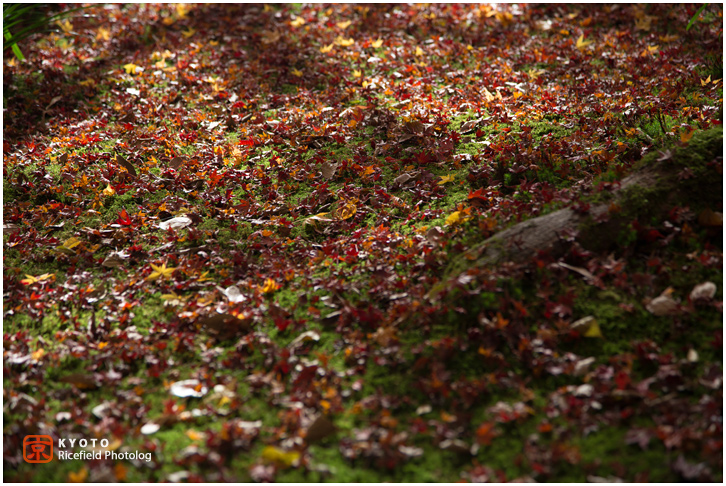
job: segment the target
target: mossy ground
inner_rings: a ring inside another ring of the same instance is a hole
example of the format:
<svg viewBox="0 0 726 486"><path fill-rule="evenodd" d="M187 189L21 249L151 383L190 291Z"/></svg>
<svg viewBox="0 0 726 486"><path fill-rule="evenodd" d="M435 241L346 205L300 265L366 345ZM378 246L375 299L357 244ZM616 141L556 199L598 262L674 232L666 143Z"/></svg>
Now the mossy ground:
<svg viewBox="0 0 726 486"><path fill-rule="evenodd" d="M204 15L189 15L183 6L127 6L110 9L130 27L114 22L111 43L94 17L73 20L87 37L56 36L38 42L36 56L64 58L65 66L22 64L6 59L8 97L4 167L4 402L26 394L38 403L4 408L4 435L9 444L45 424L55 433L118 438L124 449L153 452L152 464L59 461L35 467L6 449L4 471L10 479L47 482L79 478L163 481L182 470L193 480L260 481L260 465L276 481L407 482L528 479L583 482L596 477L659 481L688 480L673 465L681 454L691 463L705 462L721 479L709 406L720 401L720 388L709 387L710 366L721 364L722 236L720 228L698 226L696 214L705 209L721 211L715 182L704 188L695 184L718 166L709 155L722 145L722 131L708 128L722 118L718 66L697 38L668 24L655 26L664 46L675 32L687 36L685 55L697 68L698 80L679 67L677 77L649 71L661 84L647 85L627 69L636 62L677 63L668 47L653 55L654 32L611 36L609 8L577 9L567 18L549 7L528 8L525 23L485 6L465 7L476 21L473 35L456 7L293 6L199 7ZM615 182L659 158L672 147L672 172L661 187L629 190L625 215L672 237L668 246L648 240L630 225L607 252L572 251L562 260L599 274L597 286L562 268L545 253L522 265L450 267L459 254L506 227L560 208L610 200L599 184ZM225 386L234 399L173 397L169 384L188 378ZM305 444L301 415L327 415L338 430L316 444ZM656 317L644 305L669 286L684 306L678 316ZM664 198L678 176L674 216L665 222L647 201ZM243 316L239 330L211 329L205 318L218 310ZM686 299L693 286L708 280L718 285L713 300L689 307ZM594 315L604 337L586 338L568 328L573 321ZM286 465L265 458L267 447L299 451L302 464ZM194 222L174 232L158 229L159 221L182 214ZM262 421L258 435L229 437L239 421ZM590 48L575 47L576 33L589 25L597 42ZM622 22L643 22L644 9L637 6L622 9ZM657 8L661 18L686 18L688 7ZM151 281L152 264L178 268L171 276ZM646 448L633 443L629 435L635 428L652 434ZM101 262L118 250L129 254L118 269ZM153 420L165 422L157 434L142 435L141 426ZM91 411L108 401L114 415L101 420ZM78 60L82 45L109 55ZM235 285L245 300L233 303L222 292ZM123 153L138 175L122 168L115 155ZM537 28L542 19L556 18L557 30ZM411 22L376 31L380 22L399 22L399 16ZM616 46L617 60L601 55L605 45ZM535 47L522 52L511 47L524 39ZM316 336L300 346L294 344L303 331ZM585 372L575 372L575 363L594 359ZM322 176L324 164L337 164L335 175ZM60 247L73 237L83 241L68 251ZM636 97L644 102L643 110L628 110ZM68 95L49 110L52 94ZM53 276L25 286L22 278ZM183 157L184 167L170 168L174 157ZM553 51L573 65L564 68ZM90 376L99 386L83 386Z"/></svg>

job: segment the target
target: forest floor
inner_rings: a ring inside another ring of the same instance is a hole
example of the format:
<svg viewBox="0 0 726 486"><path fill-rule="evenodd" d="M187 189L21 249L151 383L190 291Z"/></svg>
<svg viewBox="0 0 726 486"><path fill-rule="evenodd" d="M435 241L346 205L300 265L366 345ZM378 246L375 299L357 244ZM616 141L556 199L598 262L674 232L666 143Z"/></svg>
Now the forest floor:
<svg viewBox="0 0 726 486"><path fill-rule="evenodd" d="M685 186L707 179L722 186L722 5L709 5L686 31L697 5L504 5L352 6L159 5L95 5L58 24L59 31L20 46L28 60L3 59L3 472L6 480L37 481L602 481L722 481L722 194L657 201L663 212L649 212L651 201L613 199L623 178L649 164L685 161L676 174ZM560 253L541 248L530 257L488 263L467 257L467 250L514 225L567 207L585 217L604 200L610 207L580 229L595 236L611 216L628 215L627 227L608 235L597 250L584 244L578 229L562 231ZM50 435L56 450L52 462L36 465L23 461L23 439L29 435ZM57 452L102 452L101 459L61 459ZM149 454L139 459L105 458L105 452Z"/></svg>

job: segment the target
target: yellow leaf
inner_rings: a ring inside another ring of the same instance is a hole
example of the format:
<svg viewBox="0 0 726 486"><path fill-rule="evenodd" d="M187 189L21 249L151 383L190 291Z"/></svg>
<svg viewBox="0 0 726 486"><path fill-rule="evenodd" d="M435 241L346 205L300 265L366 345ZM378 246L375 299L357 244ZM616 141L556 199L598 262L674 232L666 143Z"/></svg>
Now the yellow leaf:
<svg viewBox="0 0 726 486"><path fill-rule="evenodd" d="M56 251L67 254L74 255L76 252L72 250L82 242L75 237L71 237L62 244L56 247Z"/></svg>
<svg viewBox="0 0 726 486"><path fill-rule="evenodd" d="M108 184L106 188L102 191L103 195L107 196L111 196L115 194L116 192L110 184Z"/></svg>
<svg viewBox="0 0 726 486"><path fill-rule="evenodd" d="M306 22L302 17L298 17L289 24L294 27L299 27L305 24Z"/></svg>
<svg viewBox="0 0 726 486"><path fill-rule="evenodd" d="M181 18L186 18L190 8L189 4L179 3L177 4L176 5L176 12L180 19Z"/></svg>
<svg viewBox="0 0 726 486"><path fill-rule="evenodd" d="M441 179L438 183L438 185L443 185L447 183L455 181L454 180L454 176L450 175L441 176L440 175Z"/></svg>
<svg viewBox="0 0 726 486"><path fill-rule="evenodd" d="M680 139L682 143L686 143L689 142L695 132L696 131L692 129L689 131L685 131L680 134Z"/></svg>
<svg viewBox="0 0 726 486"><path fill-rule="evenodd" d="M343 47L347 47L352 45L356 42L353 38L347 39L341 38L343 37L338 37L335 42L338 45Z"/></svg>
<svg viewBox="0 0 726 486"><path fill-rule="evenodd" d="M123 67L127 74L135 74L143 70L142 68L132 63L130 63L123 66Z"/></svg>
<svg viewBox="0 0 726 486"><path fill-rule="evenodd" d="M296 451L285 451L279 448L272 446L266 446L262 452L262 458L269 462L274 462L289 467L297 463L300 458L300 453Z"/></svg>
<svg viewBox="0 0 726 486"><path fill-rule="evenodd" d="M167 268L164 262L162 265L158 267L152 263L151 266L154 271L145 279L148 281L154 281L160 278L165 279L171 277L172 273L177 269L175 268Z"/></svg>
<svg viewBox="0 0 726 486"><path fill-rule="evenodd" d="M301 77L303 74L303 72L295 68L294 67L291 71L292 74L297 77Z"/></svg>
<svg viewBox="0 0 726 486"><path fill-rule="evenodd" d="M80 84L80 85L88 87L89 86L95 86L96 84L95 80L89 78L78 83Z"/></svg>
<svg viewBox="0 0 726 486"><path fill-rule="evenodd" d="M356 77L361 77L362 73L360 70L354 70L352 73L353 76Z"/></svg>
<svg viewBox="0 0 726 486"><path fill-rule="evenodd" d="M45 274L38 276L40 277L35 277L31 275L26 274L26 279L21 280L21 283L28 285L52 278L54 279L55 275L56 274L51 274L47 273Z"/></svg>
<svg viewBox="0 0 726 486"><path fill-rule="evenodd" d="M415 52L415 56L422 56L424 53L424 51L419 47L417 47Z"/></svg>
<svg viewBox="0 0 726 486"><path fill-rule="evenodd" d="M327 212L322 212L310 217L309 219L322 220L320 221L326 220L324 221L329 221L331 220L324 217L329 213Z"/></svg>
<svg viewBox="0 0 726 486"><path fill-rule="evenodd" d="M455 211L446 218L446 224L448 225L452 225L458 223L461 219L461 215L460 211Z"/></svg>
<svg viewBox="0 0 726 486"><path fill-rule="evenodd" d="M347 202L339 211L339 217L342 221L350 218L354 216L357 212L357 208L355 204L351 202Z"/></svg>
<svg viewBox="0 0 726 486"><path fill-rule="evenodd" d="M587 330L583 335L584 337L593 338L602 338L604 337L599 326L599 325L596 321L591 324Z"/></svg>
<svg viewBox="0 0 726 486"><path fill-rule="evenodd" d="M99 342L98 345L98 349L101 350L108 346L108 342Z"/></svg>
<svg viewBox="0 0 726 486"><path fill-rule="evenodd" d="M338 28L343 29L345 29L350 26L352 22L350 21L346 21L344 22L338 22L337 24Z"/></svg>
<svg viewBox="0 0 726 486"><path fill-rule="evenodd" d="M62 20L64 21L58 21L56 22L57 24L65 34L72 32L73 27L72 23L67 19Z"/></svg>
<svg viewBox="0 0 726 486"><path fill-rule="evenodd" d="M602 333L596 319L592 316L588 316L578 320L571 325L571 329L575 330L581 335L585 337L592 338L603 338Z"/></svg>
<svg viewBox="0 0 726 486"><path fill-rule="evenodd" d="M102 40L106 41L110 40L110 30L104 27L100 27L96 35L96 40Z"/></svg>
<svg viewBox="0 0 726 486"><path fill-rule="evenodd" d="M702 86L705 86L711 82L711 77L710 74L706 80L700 80Z"/></svg>
<svg viewBox="0 0 726 486"><path fill-rule="evenodd" d="M653 46L648 46L648 51L651 55L655 53L659 50L659 46L657 45L651 45Z"/></svg>
<svg viewBox="0 0 726 486"><path fill-rule="evenodd" d="M185 431L185 433L188 438L194 441L198 441L203 440L204 436L200 433L192 429Z"/></svg>
<svg viewBox="0 0 726 486"><path fill-rule="evenodd" d="M527 74L531 81L536 79L545 72L544 70L531 68L528 72L527 70Z"/></svg>
<svg viewBox="0 0 726 486"><path fill-rule="evenodd" d="M280 287L273 279L269 278L267 279L266 279L265 283L260 289L263 293L267 294L275 292Z"/></svg>
<svg viewBox="0 0 726 486"><path fill-rule="evenodd" d="M371 42L371 47L376 48L380 48L382 45L383 44L383 40L379 38L375 41Z"/></svg>
<svg viewBox="0 0 726 486"><path fill-rule="evenodd" d="M69 249L71 249L77 246L82 242L78 239L74 237L71 237L63 243L62 247Z"/></svg>
<svg viewBox="0 0 726 486"><path fill-rule="evenodd" d="M335 44L331 44L327 46L325 46L320 48L320 52L323 53L327 53L331 51L333 49L334 45Z"/></svg>
<svg viewBox="0 0 726 486"><path fill-rule="evenodd" d="M32 359L36 361L38 361L43 358L43 357L45 354L45 352L43 348L40 348L31 354Z"/></svg>
<svg viewBox="0 0 726 486"><path fill-rule="evenodd" d="M186 38L191 38L196 32L196 30L191 27L189 27L186 31L182 31L182 35Z"/></svg>
<svg viewBox="0 0 726 486"><path fill-rule="evenodd" d="M88 477L88 471L84 465L80 471L76 472L72 471L68 473L68 478L69 482L78 483L85 482Z"/></svg>
<svg viewBox="0 0 726 486"><path fill-rule="evenodd" d="M577 48L581 50L593 43L593 41L585 41L584 39L584 35L582 35L577 39L576 46Z"/></svg>

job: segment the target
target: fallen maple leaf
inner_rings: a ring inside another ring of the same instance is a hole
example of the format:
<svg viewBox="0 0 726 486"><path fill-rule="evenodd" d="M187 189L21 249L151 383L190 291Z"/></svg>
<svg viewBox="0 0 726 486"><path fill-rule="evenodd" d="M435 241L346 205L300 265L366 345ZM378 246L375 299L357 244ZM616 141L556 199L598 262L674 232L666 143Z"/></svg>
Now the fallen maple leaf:
<svg viewBox="0 0 726 486"><path fill-rule="evenodd" d="M463 215L462 211L455 211L447 217L445 221L447 225L453 225L458 223L462 223L466 221L471 217L467 216L463 216Z"/></svg>
<svg viewBox="0 0 726 486"><path fill-rule="evenodd" d="M707 300L713 298L716 292L717 288L713 282L708 281L703 283L696 285L691 292L689 296L691 301L702 300Z"/></svg>
<svg viewBox="0 0 726 486"><path fill-rule="evenodd" d="M88 477L88 471L84 465L78 472L72 471L68 473L68 478L69 482L76 483L81 483L86 481Z"/></svg>
<svg viewBox="0 0 726 486"><path fill-rule="evenodd" d="M450 175L440 176L441 180L438 183L438 185L443 185L454 181L454 176L449 174Z"/></svg>
<svg viewBox="0 0 726 486"><path fill-rule="evenodd" d="M320 52L323 53L327 53L331 51L333 49L334 45L335 44L331 44L320 48Z"/></svg>
<svg viewBox="0 0 726 486"><path fill-rule="evenodd" d="M581 50L590 45L594 42L592 41L585 41L584 39L584 35L582 35L577 39L576 46L577 48Z"/></svg>
<svg viewBox="0 0 726 486"><path fill-rule="evenodd" d="M352 38L348 39L341 38L343 37L338 37L335 42L338 45L344 47L348 47L354 44L355 42L356 41Z"/></svg>
<svg viewBox="0 0 726 486"><path fill-rule="evenodd" d="M673 314L677 311L678 305L671 295L674 290L670 287L665 290L657 297L651 300L646 306L647 310L654 315L659 316L665 316Z"/></svg>
<svg viewBox="0 0 726 486"><path fill-rule="evenodd" d="M582 336L592 338L602 338L604 337L597 321L593 316L588 316L578 320L571 325L571 329L578 331Z"/></svg>
<svg viewBox="0 0 726 486"><path fill-rule="evenodd" d="M143 68L132 63L128 63L123 66L123 67L127 74L135 74L143 71Z"/></svg>
<svg viewBox="0 0 726 486"><path fill-rule="evenodd" d="M698 221L700 225L711 227L718 227L723 226L723 216L721 212L716 212L708 208L706 208L699 213L698 217Z"/></svg>
<svg viewBox="0 0 726 486"><path fill-rule="evenodd" d="M35 277L31 275L26 274L26 279L21 280L21 283L28 285L52 278L54 279L55 278L55 274L46 273L37 277Z"/></svg>
<svg viewBox="0 0 726 486"><path fill-rule="evenodd" d="M348 202L344 205L337 211L339 219L344 220L348 219L354 216L357 212L357 208L354 202Z"/></svg>
<svg viewBox="0 0 726 486"><path fill-rule="evenodd" d="M110 40L111 35L110 34L110 30L104 27L100 27L96 35L96 40L102 40L106 41Z"/></svg>
<svg viewBox="0 0 726 486"><path fill-rule="evenodd" d="M262 292L266 294L272 293L281 287L272 279L268 278L265 282L263 286L259 287Z"/></svg>
<svg viewBox="0 0 726 486"><path fill-rule="evenodd" d="M375 48L379 48L382 46L383 42L383 40L382 39L378 39L375 41L371 42L371 47Z"/></svg>
<svg viewBox="0 0 726 486"><path fill-rule="evenodd" d="M81 240L74 237L72 237L67 240L61 245L56 248L56 251L67 254L72 255L76 253L73 249L81 243Z"/></svg>
<svg viewBox="0 0 726 486"><path fill-rule="evenodd" d="M160 278L165 279L171 277L172 273L177 269L175 268L167 268L165 263L158 267L152 263L151 266L154 271L145 279L148 281L154 281Z"/></svg>
<svg viewBox="0 0 726 486"><path fill-rule="evenodd" d="M290 25L293 27L299 27L305 24L307 22L301 17L297 17L295 20L291 21Z"/></svg>
<svg viewBox="0 0 726 486"><path fill-rule="evenodd" d="M262 458L267 461L276 463L288 467L292 466L298 462L300 458L300 453L296 451L285 451L279 448L272 446L266 446L262 452Z"/></svg>

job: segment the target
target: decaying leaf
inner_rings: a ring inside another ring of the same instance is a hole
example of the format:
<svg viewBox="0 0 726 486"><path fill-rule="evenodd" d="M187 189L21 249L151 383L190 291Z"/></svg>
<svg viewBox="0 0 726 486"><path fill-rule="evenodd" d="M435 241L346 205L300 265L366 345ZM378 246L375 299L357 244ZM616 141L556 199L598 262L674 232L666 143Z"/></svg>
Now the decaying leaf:
<svg viewBox="0 0 726 486"><path fill-rule="evenodd" d="M208 388L198 380L194 379L187 379L189 380L184 380L173 383L170 387L170 393L175 396L183 398L190 397L194 397L198 398L203 396L208 392Z"/></svg>
<svg viewBox="0 0 726 486"><path fill-rule="evenodd" d="M715 283L709 281L696 285L691 292L689 296L691 301L705 300L712 299L715 295L717 288Z"/></svg>
<svg viewBox="0 0 726 486"><path fill-rule="evenodd" d="M201 318L197 321L197 325L211 334L222 340L236 336L251 329L250 320L241 315L234 315L226 313L214 313Z"/></svg>
<svg viewBox="0 0 726 486"><path fill-rule="evenodd" d="M335 433L336 429L330 419L324 415L319 415L307 429L305 433L305 438L306 442L311 443L317 442Z"/></svg>
<svg viewBox="0 0 726 486"><path fill-rule="evenodd" d="M657 316L665 316L674 314L678 312L678 304L671 295L673 293L673 289L669 287L659 296L653 299L646 305L646 309L651 313Z"/></svg>
<svg viewBox="0 0 726 486"><path fill-rule="evenodd" d="M163 221L158 224L159 228L163 230L167 230L170 228L176 230L184 228L190 225L193 221L189 218L184 216L178 216L165 221Z"/></svg>
<svg viewBox="0 0 726 486"><path fill-rule="evenodd" d="M322 174L325 179L333 179L339 166L338 164L334 164L329 162L324 162L321 167Z"/></svg>
<svg viewBox="0 0 726 486"><path fill-rule="evenodd" d="M723 227L723 217L722 213L713 211L707 208L701 211L698 216L698 220L699 224L709 227Z"/></svg>

